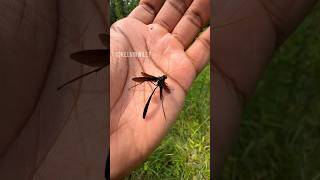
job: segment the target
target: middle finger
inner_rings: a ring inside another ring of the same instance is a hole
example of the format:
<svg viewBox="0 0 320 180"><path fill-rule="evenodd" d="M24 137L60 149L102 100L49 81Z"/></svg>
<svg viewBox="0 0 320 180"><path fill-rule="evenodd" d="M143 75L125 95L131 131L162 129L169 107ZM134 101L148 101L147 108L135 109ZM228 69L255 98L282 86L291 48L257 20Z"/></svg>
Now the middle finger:
<svg viewBox="0 0 320 180"><path fill-rule="evenodd" d="M167 29L168 32L171 32L179 21L192 2L194 0L167 0L157 15L154 21L154 23L156 23Z"/></svg>

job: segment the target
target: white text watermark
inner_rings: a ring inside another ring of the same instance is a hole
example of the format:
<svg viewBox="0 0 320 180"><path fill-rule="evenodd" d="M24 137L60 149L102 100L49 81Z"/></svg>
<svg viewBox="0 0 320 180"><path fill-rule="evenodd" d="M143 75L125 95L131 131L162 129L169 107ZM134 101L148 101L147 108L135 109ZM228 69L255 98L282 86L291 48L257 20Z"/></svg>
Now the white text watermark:
<svg viewBox="0 0 320 180"><path fill-rule="evenodd" d="M147 58L151 57L151 52L135 52L121 51L117 51L119 52L115 52L115 57L118 58Z"/></svg>

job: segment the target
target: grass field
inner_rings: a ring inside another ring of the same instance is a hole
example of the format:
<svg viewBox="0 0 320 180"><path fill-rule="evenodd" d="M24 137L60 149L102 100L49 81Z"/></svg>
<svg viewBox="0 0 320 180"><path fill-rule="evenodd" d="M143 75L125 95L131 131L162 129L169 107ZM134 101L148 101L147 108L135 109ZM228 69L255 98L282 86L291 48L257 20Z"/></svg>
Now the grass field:
<svg viewBox="0 0 320 180"><path fill-rule="evenodd" d="M162 143L143 165L132 173L130 179L162 180L177 179L210 179L210 173L210 110L209 112L210 104L210 69L208 65L198 77L187 97L184 108L179 117L176 124L173 127L170 132Z"/></svg>
<svg viewBox="0 0 320 180"><path fill-rule="evenodd" d="M260 82L255 96L249 104L244 115L239 136L231 156L228 160L223 175L223 179L228 180L288 180L320 180L320 22L320 2L316 7L284 45L279 50L274 57L266 72L262 81Z"/></svg>

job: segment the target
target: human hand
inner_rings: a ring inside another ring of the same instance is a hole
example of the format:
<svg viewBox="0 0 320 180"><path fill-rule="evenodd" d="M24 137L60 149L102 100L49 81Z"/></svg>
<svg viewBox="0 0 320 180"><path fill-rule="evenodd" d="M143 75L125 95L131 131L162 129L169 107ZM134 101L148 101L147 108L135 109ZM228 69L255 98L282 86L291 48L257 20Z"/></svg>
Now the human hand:
<svg viewBox="0 0 320 180"><path fill-rule="evenodd" d="M214 161L215 173L218 177L222 170L223 164L238 130L243 109L245 105L252 95L274 51L290 34L299 24L317 1L313 0L305 1L301 0L293 1L286 0L276 1L256 1L252 0L228 1L221 1L217 0L213 10L213 30L214 36L212 65L212 82L214 111L213 116L214 121L213 132Z"/></svg>
<svg viewBox="0 0 320 180"><path fill-rule="evenodd" d="M204 67L208 63L210 47L210 28L208 28L193 42L197 35L209 20L210 14L210 0L203 0L187 1L166 1L163 5L163 1L159 1L143 0L137 8L133 10L129 16L113 24L110 31L111 54L110 67L111 82L110 101L111 114L110 125L110 157L111 155L110 168L111 178L120 178L126 175L131 170L143 161L159 144L168 130L175 121L179 112L182 108L185 96L197 75ZM157 90L151 101L146 119L142 119L142 114L145 104L151 93L154 87L151 83L144 83L130 90L128 89L136 84L130 79L137 76L141 76L141 71L156 76L161 76L165 74L168 76L167 82L170 89L172 89L170 94L164 91L163 112L159 94ZM144 58L135 58L131 57L125 58L116 56L118 52L123 52L150 53L150 57Z"/></svg>
<svg viewBox="0 0 320 180"><path fill-rule="evenodd" d="M104 47L98 38L98 34L106 31L106 17L105 1L61 1L49 0L21 2L15 1L1 1L0 46L1 99L0 104L1 117L0 136L0 179L17 179L21 180L38 179L104 179L104 172L106 157L106 145L108 144L107 119L108 102L107 98L107 71L101 71L95 76L88 76L57 91L57 87L74 77L92 69L70 59L70 54L85 49L99 49Z"/></svg>

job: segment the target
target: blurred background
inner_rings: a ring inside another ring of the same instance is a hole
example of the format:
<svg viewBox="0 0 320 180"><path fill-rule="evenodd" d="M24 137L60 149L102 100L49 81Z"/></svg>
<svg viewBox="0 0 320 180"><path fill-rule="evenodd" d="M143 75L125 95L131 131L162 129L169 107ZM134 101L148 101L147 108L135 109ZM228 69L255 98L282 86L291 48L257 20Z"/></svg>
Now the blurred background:
<svg viewBox="0 0 320 180"><path fill-rule="evenodd" d="M315 180L320 180L320 67L320 4L319 2L295 32L290 37L276 53L263 78L260 82L254 97L252 98L247 107L241 123L239 136L225 167L222 179L229 180L258 180L262 179Z"/></svg>
<svg viewBox="0 0 320 180"><path fill-rule="evenodd" d="M180 114L176 123L173 127L170 132L158 148L153 153L148 160L132 173L127 179L150 179L154 180L175 179L210 179L210 110L210 68L208 65L200 75L197 78L186 98L183 110ZM118 20L127 16L138 4L138 0L110 0L110 21L113 23Z"/></svg>

